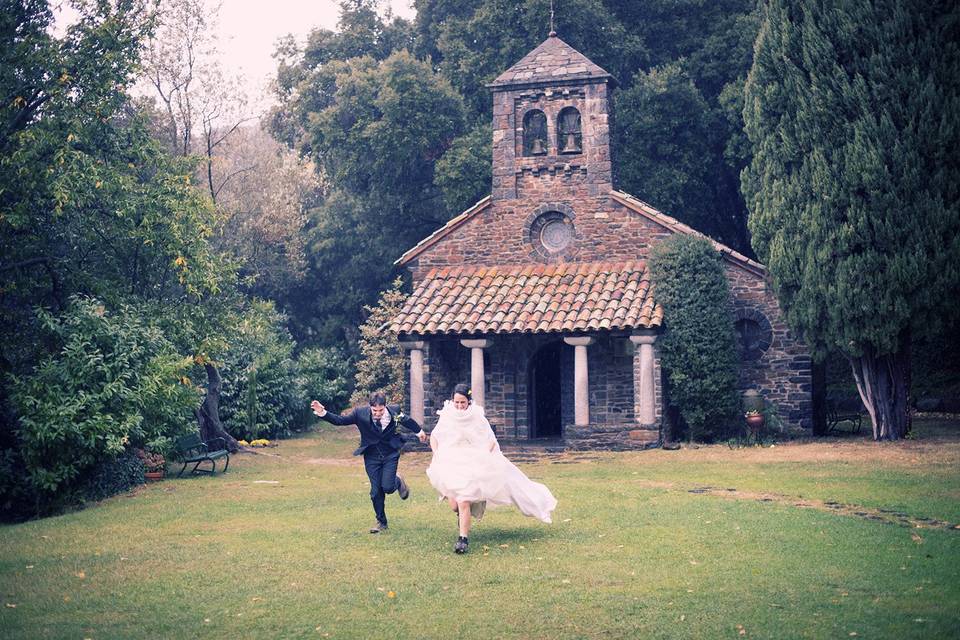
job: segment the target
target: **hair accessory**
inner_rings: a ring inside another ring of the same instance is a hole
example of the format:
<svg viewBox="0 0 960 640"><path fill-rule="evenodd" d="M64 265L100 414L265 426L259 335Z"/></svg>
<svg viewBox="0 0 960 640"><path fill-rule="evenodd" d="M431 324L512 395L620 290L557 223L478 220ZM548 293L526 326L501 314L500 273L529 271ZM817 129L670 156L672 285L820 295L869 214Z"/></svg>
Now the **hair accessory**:
<svg viewBox="0 0 960 640"><path fill-rule="evenodd" d="M472 397L472 390L468 389L467 391L467 395L468 397Z"/></svg>

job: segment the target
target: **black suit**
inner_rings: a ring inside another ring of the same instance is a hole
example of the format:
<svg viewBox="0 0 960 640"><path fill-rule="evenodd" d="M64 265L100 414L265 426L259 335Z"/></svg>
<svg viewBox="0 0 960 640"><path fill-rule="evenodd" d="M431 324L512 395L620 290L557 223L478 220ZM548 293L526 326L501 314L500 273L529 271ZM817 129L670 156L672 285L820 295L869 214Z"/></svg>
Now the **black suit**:
<svg viewBox="0 0 960 640"><path fill-rule="evenodd" d="M420 424L408 416L399 417L399 406L390 404L385 408L389 416L389 425L383 429L380 423L374 423L370 406L354 407L349 414L339 415L328 412L321 418L335 425L356 425L361 435L360 446L354 451L354 455L363 455L365 467L371 486L370 495L378 522L388 525L384 507L386 494L393 493L398 487L396 472L402 447L404 442L396 427L401 426L416 434L421 430Z"/></svg>

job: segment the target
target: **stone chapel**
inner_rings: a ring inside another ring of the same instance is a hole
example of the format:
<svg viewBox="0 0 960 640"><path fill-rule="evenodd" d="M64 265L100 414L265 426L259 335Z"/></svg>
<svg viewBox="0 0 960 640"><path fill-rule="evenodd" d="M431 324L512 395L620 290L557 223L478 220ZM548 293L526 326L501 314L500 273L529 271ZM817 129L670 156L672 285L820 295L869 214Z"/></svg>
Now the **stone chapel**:
<svg viewBox="0 0 960 640"><path fill-rule="evenodd" d="M399 257L397 264L410 270L414 289L391 326L409 355L409 405L412 416L429 428L456 382L468 382L500 440L550 439L566 447L640 448L660 441L665 406L656 340L665 326L663 314L650 280L645 260L652 246L670 234L701 234L633 196L615 189L610 139L613 77L553 34L488 86L493 95L493 173L491 193ZM784 424L809 428L812 424L811 361L805 345L787 328L768 282L764 266L719 243L712 242L723 258L733 299L733 315L741 361L739 387L756 389L777 409Z"/></svg>

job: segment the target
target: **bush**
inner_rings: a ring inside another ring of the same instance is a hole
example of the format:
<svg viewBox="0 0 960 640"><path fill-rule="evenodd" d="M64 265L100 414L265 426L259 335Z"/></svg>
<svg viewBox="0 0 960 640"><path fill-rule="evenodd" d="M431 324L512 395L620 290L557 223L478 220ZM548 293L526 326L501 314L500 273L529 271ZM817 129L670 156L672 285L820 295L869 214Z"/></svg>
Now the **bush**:
<svg viewBox="0 0 960 640"><path fill-rule="evenodd" d="M285 317L276 310L271 302L256 301L251 304L237 327L237 332L230 341L230 346L219 365L224 387L220 400L220 415L223 426L234 438L247 440L284 437L288 435L303 422L302 413L303 408L302 393L298 386L296 364L292 357L294 343L285 325Z"/></svg>
<svg viewBox="0 0 960 640"><path fill-rule="evenodd" d="M353 368L349 360L340 349L332 347L310 348L302 351L297 360L298 377L297 387L299 391L298 401L302 409L302 427L306 428L312 421L308 404L311 399L318 399L331 411L338 412L349 406Z"/></svg>
<svg viewBox="0 0 960 640"><path fill-rule="evenodd" d="M715 440L728 437L739 422L739 400L736 389L737 360L729 290L720 256L705 238L677 234L665 240L655 247L650 260L651 273L656 289L656 299L663 305L666 330L658 345L666 378L669 403L677 408L690 438L696 440Z"/></svg>
<svg viewBox="0 0 960 640"><path fill-rule="evenodd" d="M407 296L401 290L403 281L398 277L387 291L381 292L376 306L366 306L365 309L370 315L360 328L359 346L362 354L356 370L356 384L351 400L354 405L365 405L371 392L384 392L389 403L402 403L406 397L406 375L409 364L408 357L400 345L395 334L387 328L388 323L399 314Z"/></svg>
<svg viewBox="0 0 960 640"><path fill-rule="evenodd" d="M19 450L30 482L41 494L41 502L74 486L81 476L98 464L116 457L132 444L162 451L168 449L172 440L192 429L191 412L198 403L197 392L185 375L191 365L190 359L180 356L158 328L135 307L122 305L110 313L100 302L93 298L75 297L59 318L46 311L38 311L39 322L49 337L50 354L41 359L30 374L12 377L11 401L17 418Z"/></svg>
<svg viewBox="0 0 960 640"><path fill-rule="evenodd" d="M126 491L145 482L145 469L143 461L134 450L128 449L115 458L106 460L102 462L88 473L80 484L80 494L84 500L98 501Z"/></svg>

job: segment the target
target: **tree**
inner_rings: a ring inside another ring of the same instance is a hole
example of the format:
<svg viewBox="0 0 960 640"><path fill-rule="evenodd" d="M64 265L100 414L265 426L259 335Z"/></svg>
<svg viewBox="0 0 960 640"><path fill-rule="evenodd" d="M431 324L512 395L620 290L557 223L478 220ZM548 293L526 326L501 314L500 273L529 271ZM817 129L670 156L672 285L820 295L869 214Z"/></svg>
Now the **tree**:
<svg viewBox="0 0 960 640"><path fill-rule="evenodd" d="M309 209L315 207L320 188L320 179L314 171L312 164L277 142L261 127L243 127L222 144L213 162L216 174L227 177L217 196L218 205L226 214L221 217L221 224L212 240L218 250L229 253L240 262L240 274L245 292L260 298L276 300L283 308L288 305L292 292L302 284L307 270L305 228Z"/></svg>
<svg viewBox="0 0 960 640"><path fill-rule="evenodd" d="M322 181L332 186L322 203L312 211L307 230L310 273L305 286L309 312L294 313L301 317L314 313L333 321L325 323L340 337L363 320L363 306L372 302L393 277L393 261L422 238L447 221L450 215L442 204L442 193L434 182L436 164L464 129L463 103L454 90L426 64L417 60L404 50L379 61L369 56L331 62L312 72L288 107L300 114L294 119L307 125L297 137L300 152L311 156ZM337 339L323 330L324 339ZM317 94L318 86L329 87Z"/></svg>
<svg viewBox="0 0 960 640"><path fill-rule="evenodd" d="M877 440L900 439L909 431L910 344L914 334L936 331L954 310L960 282L960 166L956 152L960 139L960 12L955 3L888 0L865 3L801 2L797 0L770 0L765 5L752 68L745 87L744 118L754 157L741 177L750 212L750 227L757 253L769 267L788 322L805 337L817 361L834 348L848 358Z"/></svg>
<svg viewBox="0 0 960 640"><path fill-rule="evenodd" d="M686 235L674 235L661 242L654 248L650 262L651 275L656 287L656 297L663 306L666 331L658 342L662 366L666 375L669 403L679 411L692 440L712 440L728 435L738 419L737 374L737 359L729 289L721 257L706 238Z"/></svg>
<svg viewBox="0 0 960 640"><path fill-rule="evenodd" d="M173 154L186 157L195 154L204 157L203 178L209 194L215 204L222 187L239 172L216 175L214 166L217 149L236 133L241 125L253 119L247 108L247 99L238 78L227 76L216 58L218 52L215 32L220 5L211 6L206 0L171 0L160 5L156 15L158 25L146 41L142 73L143 79L153 89L152 94L159 105L158 136Z"/></svg>

